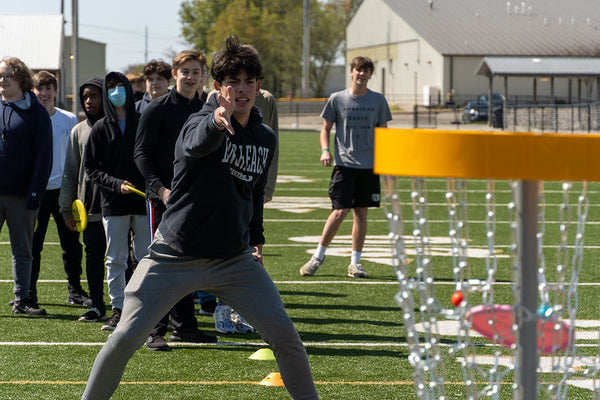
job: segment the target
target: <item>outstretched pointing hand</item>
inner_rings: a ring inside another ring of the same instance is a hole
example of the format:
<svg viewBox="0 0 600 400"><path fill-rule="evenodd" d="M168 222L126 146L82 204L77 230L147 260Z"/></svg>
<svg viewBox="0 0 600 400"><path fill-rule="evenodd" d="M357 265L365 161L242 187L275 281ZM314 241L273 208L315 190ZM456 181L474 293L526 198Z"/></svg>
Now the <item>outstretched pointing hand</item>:
<svg viewBox="0 0 600 400"><path fill-rule="evenodd" d="M235 99L234 97L235 93L233 87L227 86L226 88L227 92L227 96L225 97L218 91L218 99L220 106L215 111L215 121L217 124L222 126L229 131L231 135L236 135L232 126L230 118L233 113L235 109Z"/></svg>

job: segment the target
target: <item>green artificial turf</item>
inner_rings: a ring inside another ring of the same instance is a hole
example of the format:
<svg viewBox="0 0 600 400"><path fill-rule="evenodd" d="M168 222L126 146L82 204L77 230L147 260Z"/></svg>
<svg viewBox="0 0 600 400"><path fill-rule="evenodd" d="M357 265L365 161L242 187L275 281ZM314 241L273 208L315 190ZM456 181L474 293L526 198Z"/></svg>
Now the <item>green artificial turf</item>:
<svg viewBox="0 0 600 400"><path fill-rule="evenodd" d="M402 312L393 298L399 289L392 267L382 261L386 256L365 257L368 252L383 252L389 228L382 209L369 210L369 239L380 239L379 245L368 241L362 262L369 275L368 280L356 280L346 276L350 248L351 216L342 226L325 263L314 277L301 277L297 271L310 257L309 251L314 249L330 208L327 191L331 168L321 167L319 160L320 150L318 132L280 132L280 178L273 201L265 209L265 231L264 264L280 291L287 310L306 345L317 388L322 399L416 399ZM66 304L67 288L55 226L51 222L43 253L40 281L38 285L40 303L49 312L44 318L11 314L8 304L12 297L11 257L7 226L0 233L0 292L0 400L75 399L80 398L95 356L109 334L100 330L100 324L77 322L85 308ZM258 385L259 381L278 369L275 361L258 361L247 358L257 350L266 347L258 334L234 335L219 334L219 344L202 346L184 345L174 346L172 352L151 352L142 347L129 363L114 399L237 399L268 400L289 398L284 388ZM580 282L590 284L578 288L577 319L598 320L597 283L600 277L595 239L598 235L600 186L588 183L590 204L586 234L586 248ZM485 213L485 180L468 181L469 225L470 246L486 248ZM444 179L428 180L430 230L432 236L448 236L448 218ZM506 205L511 199L509 184L503 181L496 184L497 222L496 238L499 248L507 254L510 236ZM560 184L551 182L546 184L546 244L555 246L559 241L557 204L561 201ZM436 257L437 300L445 307L451 307L450 298L455 289L450 257ZM447 398L464 399L464 378L459 362L447 355L445 373ZM506 284L494 288L495 302L512 303L512 289ZM497 282L506 283L511 281L510 263L504 258L498 262ZM472 259L471 266L473 277L484 278L486 273L485 259ZM592 397L592 391L569 386L568 399L587 399ZM547 279L553 281L556 250L549 247L546 255L548 266ZM197 316L200 329L215 334L212 317ZM500 399L512 399L510 375L500 389ZM598 355L597 339L585 342L592 345L579 350L587 356ZM403 207L407 231L411 229L412 208L409 203ZM411 182L403 177L399 184L403 198L409 196ZM582 185L576 183L569 202L575 204ZM456 335L442 338L444 345L455 345ZM542 382L555 377L546 374L539 377ZM473 342L490 344L483 339L474 337ZM305 206L304 212L293 212L301 205ZM493 354L480 345L482 354ZM571 221L576 218L576 210L572 209ZM597 332L598 326L586 329Z"/></svg>

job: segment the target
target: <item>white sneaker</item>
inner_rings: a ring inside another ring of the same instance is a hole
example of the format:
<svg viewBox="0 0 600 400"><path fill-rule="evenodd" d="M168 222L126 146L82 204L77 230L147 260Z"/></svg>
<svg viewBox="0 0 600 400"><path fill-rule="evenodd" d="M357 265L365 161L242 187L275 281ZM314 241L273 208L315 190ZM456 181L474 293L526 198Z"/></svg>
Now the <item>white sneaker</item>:
<svg viewBox="0 0 600 400"><path fill-rule="evenodd" d="M312 276L317 271L320 266L324 262L325 256L324 256L322 260L320 260L316 257L312 256L310 260L300 268L300 274L303 276Z"/></svg>
<svg viewBox="0 0 600 400"><path fill-rule="evenodd" d="M360 278L367 278L367 274L364 270L361 264L350 264L348 267L348 275L349 277Z"/></svg>
<svg viewBox="0 0 600 400"><path fill-rule="evenodd" d="M234 310L232 310L231 317L231 321L235 329L236 334L237 333L251 333L255 331L253 327L244 320L241 315L240 315Z"/></svg>
<svg viewBox="0 0 600 400"><path fill-rule="evenodd" d="M217 332L224 333L235 333L236 331L231 318L232 314L232 310L230 306L226 305L217 305L213 317L215 324L215 328Z"/></svg>

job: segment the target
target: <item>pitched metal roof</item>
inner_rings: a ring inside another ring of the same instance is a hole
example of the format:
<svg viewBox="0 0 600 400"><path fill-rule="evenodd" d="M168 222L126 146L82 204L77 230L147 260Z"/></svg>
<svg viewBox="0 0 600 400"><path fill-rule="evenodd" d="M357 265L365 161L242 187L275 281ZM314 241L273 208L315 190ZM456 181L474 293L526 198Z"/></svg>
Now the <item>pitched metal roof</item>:
<svg viewBox="0 0 600 400"><path fill-rule="evenodd" d="M4 14L0 17L0 58L9 57L18 57L31 69L41 69L56 70L60 69L62 56L63 36L63 17L59 14L32 14L28 15Z"/></svg>
<svg viewBox="0 0 600 400"><path fill-rule="evenodd" d="M522 1L484 0L382 0L387 4L422 37L443 55L466 55L525 56L596 57L600 56L600 3L596 0L526 0Z"/></svg>
<svg viewBox="0 0 600 400"><path fill-rule="evenodd" d="M557 77L600 77L600 58L580 58L534 57L484 57L474 72L479 75L494 76L511 76L532 77L536 76Z"/></svg>

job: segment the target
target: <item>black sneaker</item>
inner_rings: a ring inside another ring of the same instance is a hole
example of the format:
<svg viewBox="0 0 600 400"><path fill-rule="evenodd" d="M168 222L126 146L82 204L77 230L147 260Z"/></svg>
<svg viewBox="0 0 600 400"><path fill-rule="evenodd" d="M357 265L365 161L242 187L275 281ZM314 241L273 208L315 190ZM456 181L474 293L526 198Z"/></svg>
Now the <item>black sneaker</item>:
<svg viewBox="0 0 600 400"><path fill-rule="evenodd" d="M70 304L77 305L92 306L92 302L90 298L86 292L82 289L75 289L77 290L70 291L68 295L67 303Z"/></svg>
<svg viewBox="0 0 600 400"><path fill-rule="evenodd" d="M12 309L12 313L18 314L35 315L45 315L47 314L45 309L39 308L38 304L34 304L29 300L23 300L21 301L15 301Z"/></svg>
<svg viewBox="0 0 600 400"><path fill-rule="evenodd" d="M209 300L200 304L199 315L213 316L217 305L217 301L215 300Z"/></svg>
<svg viewBox="0 0 600 400"><path fill-rule="evenodd" d="M154 351L170 351L171 349L163 337L159 335L154 335L150 334L146 341L146 345L149 350Z"/></svg>
<svg viewBox="0 0 600 400"><path fill-rule="evenodd" d="M117 325L120 320L121 314L121 309L117 308L113 308L113 313L109 320L103 325L102 324L101 330L106 331L114 331Z"/></svg>
<svg viewBox="0 0 600 400"><path fill-rule="evenodd" d="M98 308L94 307L92 307L84 314L80 317L79 317L78 321L83 322L93 322L104 321L108 319L108 318L105 312L101 312Z"/></svg>
<svg viewBox="0 0 600 400"><path fill-rule="evenodd" d="M199 330L188 333L182 334L177 331L173 331L168 341L175 342L201 343L216 343L219 339L215 336L206 334Z"/></svg>

